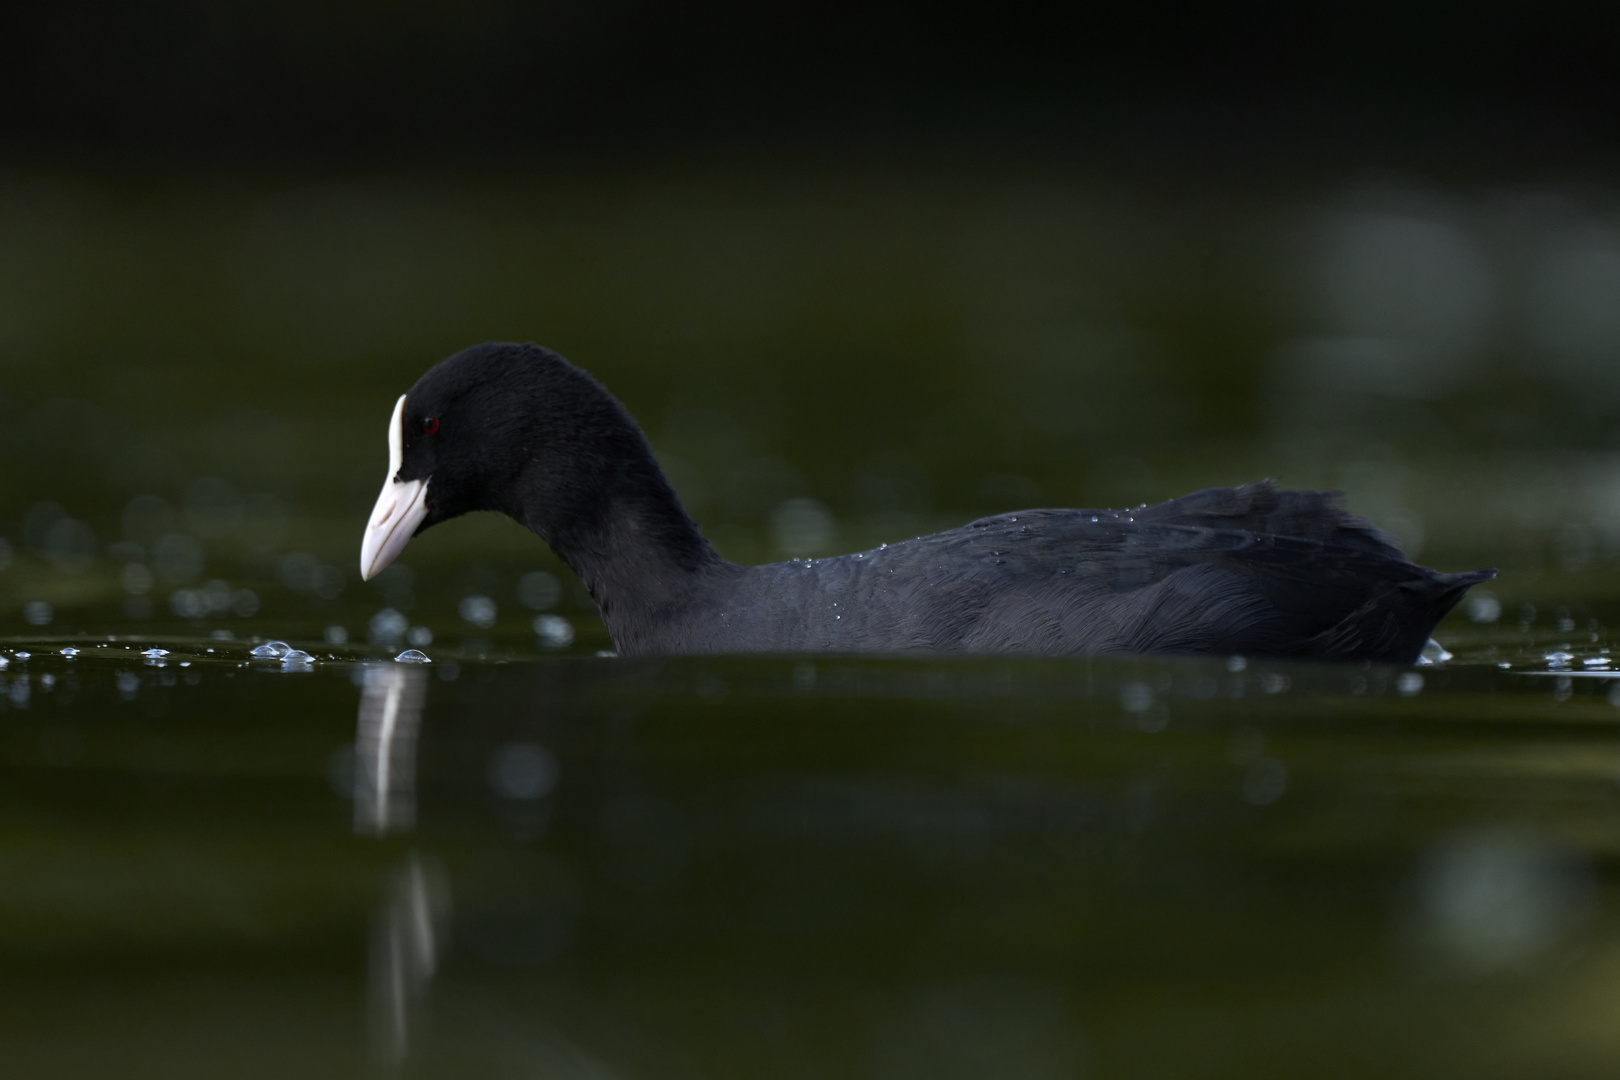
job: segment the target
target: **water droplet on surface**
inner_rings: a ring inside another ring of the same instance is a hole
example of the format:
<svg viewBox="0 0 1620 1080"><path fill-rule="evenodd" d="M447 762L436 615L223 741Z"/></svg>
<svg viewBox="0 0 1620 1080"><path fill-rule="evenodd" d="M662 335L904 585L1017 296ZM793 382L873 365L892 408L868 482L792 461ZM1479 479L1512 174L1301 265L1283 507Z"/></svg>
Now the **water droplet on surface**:
<svg viewBox="0 0 1620 1080"><path fill-rule="evenodd" d="M1416 662L1420 666L1430 666L1442 664L1453 659L1453 654L1447 650L1438 642L1431 637L1424 645Z"/></svg>
<svg viewBox="0 0 1620 1080"><path fill-rule="evenodd" d="M19 651L14 654L17 659L22 660L28 659L32 654L26 651Z"/></svg>
<svg viewBox="0 0 1620 1080"><path fill-rule="evenodd" d="M65 647L60 650L61 655L70 659L79 655L79 649L70 646L69 647Z"/></svg>
<svg viewBox="0 0 1620 1080"><path fill-rule="evenodd" d="M256 658L281 658L293 651L289 645L280 641L271 641L252 649L249 655Z"/></svg>
<svg viewBox="0 0 1620 1080"><path fill-rule="evenodd" d="M1551 668L1558 668L1567 666L1574 658L1573 654L1566 651L1557 650L1547 653L1543 658Z"/></svg>
<svg viewBox="0 0 1620 1080"><path fill-rule="evenodd" d="M409 649L400 653L394 658L395 662L412 664L431 663L430 659L427 655L420 651L415 649Z"/></svg>
<svg viewBox="0 0 1620 1080"><path fill-rule="evenodd" d="M169 650L155 647L142 651L141 656L148 658L160 658L169 655Z"/></svg>

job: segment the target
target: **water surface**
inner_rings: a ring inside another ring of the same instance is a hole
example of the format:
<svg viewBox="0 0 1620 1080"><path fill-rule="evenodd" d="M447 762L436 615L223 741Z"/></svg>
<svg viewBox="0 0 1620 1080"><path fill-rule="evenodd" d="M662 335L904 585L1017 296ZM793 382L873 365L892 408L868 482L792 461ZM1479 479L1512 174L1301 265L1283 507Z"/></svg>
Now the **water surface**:
<svg viewBox="0 0 1620 1080"><path fill-rule="evenodd" d="M539 655L523 640L428 648L432 664L394 664L385 650L309 643L309 665L250 658L249 643L176 638L158 643L73 637L6 641L0 913L0 1033L13 1076L314 1076L887 1077L1611 1075L1620 1058L1612 1022L1620 959L1613 870L1620 789L1620 707L1598 633L1554 641L1463 625L1449 664L1412 669L1221 660L874 658L624 659Z"/></svg>

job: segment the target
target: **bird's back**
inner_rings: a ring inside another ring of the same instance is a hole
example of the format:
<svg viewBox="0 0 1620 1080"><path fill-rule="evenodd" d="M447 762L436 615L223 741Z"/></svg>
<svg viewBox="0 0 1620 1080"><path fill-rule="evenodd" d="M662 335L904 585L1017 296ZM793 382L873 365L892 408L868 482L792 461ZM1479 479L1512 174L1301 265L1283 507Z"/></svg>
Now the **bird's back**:
<svg viewBox="0 0 1620 1080"><path fill-rule="evenodd" d="M1062 654L1113 652L1228 653L1411 661L1435 625L1470 585L1492 576L1489 571L1447 576L1409 562L1389 538L1340 508L1336 493L1281 492L1265 481L1237 488L1211 489L1138 510L1029 510L983 518L964 527L852 555L747 568L723 577L671 632L665 651L951 651Z"/></svg>

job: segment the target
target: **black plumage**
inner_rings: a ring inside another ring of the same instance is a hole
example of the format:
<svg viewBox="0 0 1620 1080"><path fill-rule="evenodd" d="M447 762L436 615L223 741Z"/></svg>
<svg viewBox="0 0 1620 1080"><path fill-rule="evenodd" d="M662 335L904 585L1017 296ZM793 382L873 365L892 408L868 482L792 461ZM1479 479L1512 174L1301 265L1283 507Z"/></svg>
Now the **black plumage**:
<svg viewBox="0 0 1620 1080"><path fill-rule="evenodd" d="M1415 660L1437 621L1490 570L1447 575L1414 564L1370 524L1341 510L1335 493L1278 491L1270 481L1208 490L1132 511L1036 509L984 518L957 529L837 557L744 567L719 558L681 507L633 419L595 380L551 351L533 345L485 344L458 353L432 368L403 399L401 464L390 483L425 482L425 510L416 531L472 510L502 511L540 535L589 588L618 651L625 655L766 651L817 652L1231 653L1332 659Z"/></svg>

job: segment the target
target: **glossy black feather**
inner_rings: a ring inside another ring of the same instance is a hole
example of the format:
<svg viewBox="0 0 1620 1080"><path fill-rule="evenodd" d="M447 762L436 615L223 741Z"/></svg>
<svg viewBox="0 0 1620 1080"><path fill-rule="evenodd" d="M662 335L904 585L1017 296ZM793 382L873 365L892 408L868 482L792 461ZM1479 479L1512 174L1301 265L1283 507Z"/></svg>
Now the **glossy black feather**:
<svg viewBox="0 0 1620 1080"><path fill-rule="evenodd" d="M1469 587L1494 573L1442 574L1411 563L1383 533L1341 509L1334 493L1278 491L1271 482L1208 490L1132 511L1037 509L981 519L960 528L847 556L744 567L719 559L681 508L633 420L602 386L555 354L532 345L484 345L460 353L433 368L407 395L406 430L415 433L429 415L439 421L437 434L408 436L400 477L429 479L427 527L474 508L503 511L537 532L587 584L620 653L952 651L1064 654L1113 652L1222 653L1411 662L1434 627Z"/></svg>

